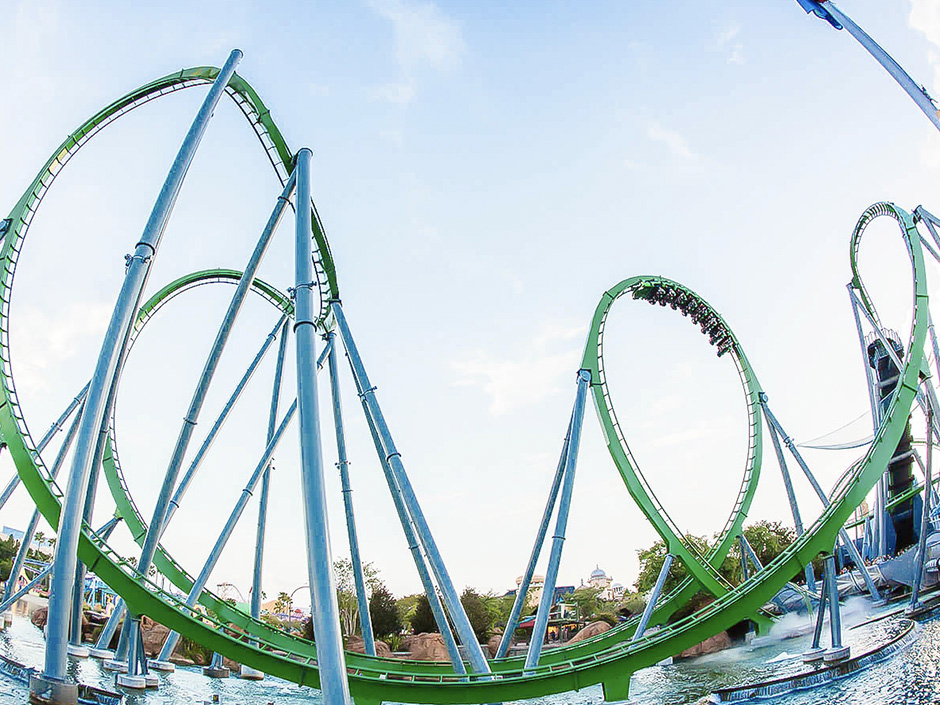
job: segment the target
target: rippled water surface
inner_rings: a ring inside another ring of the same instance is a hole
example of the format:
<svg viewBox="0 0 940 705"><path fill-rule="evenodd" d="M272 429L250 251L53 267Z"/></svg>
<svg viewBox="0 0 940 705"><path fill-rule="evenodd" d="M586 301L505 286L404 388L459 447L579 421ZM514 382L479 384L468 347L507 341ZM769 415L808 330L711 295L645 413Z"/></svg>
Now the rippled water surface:
<svg viewBox="0 0 940 705"><path fill-rule="evenodd" d="M668 666L654 666L634 674L631 686L631 703L638 705L674 705L694 703L714 689L798 673L806 669L799 657L812 641L807 619L789 615L768 636L755 639L750 644ZM814 689L754 702L784 705L849 704L903 705L940 703L940 618L920 624L914 645L855 675ZM194 705L219 694L224 705L300 705L320 702L319 692L271 677L259 683L232 678L221 680L205 678L199 668L180 668L173 674L160 674L160 689L137 693L128 690L124 701L130 705ZM846 606L844 643L852 647L852 655L859 655L898 634L904 624L898 615L870 622L866 604L860 599ZM0 648L7 655L30 666L42 667L43 643L40 631L22 617L16 617L13 625L0 635ZM526 701L534 705L599 705L603 700L599 685L581 691ZM104 671L95 659L71 661L71 674L84 682L113 688L113 675ZM22 705L27 702L27 687L0 675L0 705Z"/></svg>

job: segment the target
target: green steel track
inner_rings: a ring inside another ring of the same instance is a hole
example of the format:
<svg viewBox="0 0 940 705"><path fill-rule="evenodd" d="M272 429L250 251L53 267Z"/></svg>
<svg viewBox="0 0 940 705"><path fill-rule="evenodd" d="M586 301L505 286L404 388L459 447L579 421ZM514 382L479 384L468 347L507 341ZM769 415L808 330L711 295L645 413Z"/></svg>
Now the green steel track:
<svg viewBox="0 0 940 705"><path fill-rule="evenodd" d="M914 315L899 385L867 454L833 491L831 505L786 551L740 586L725 585L714 571L742 526L759 477L760 426L756 408L757 381L734 336L714 310L680 285L660 277L639 277L626 280L604 294L595 312L582 365L592 372L592 390L609 451L632 496L694 578L663 601L657 619L661 622L703 586L716 598L696 613L631 642L633 630L628 624L586 642L545 652L537 668L523 671L523 658L508 658L492 663L493 674L457 676L449 664L373 658L346 653L350 689L358 704L387 701L422 703L490 703L571 691L601 682L609 699L627 697L630 674L755 615L780 588L818 554L832 549L837 533L881 476L900 438L915 399L928 324L926 279L920 241L910 215L889 204L876 204L863 215L853 237L852 268L859 285L855 257L857 237L872 218L886 214L899 222L912 263ZM719 348L731 352L747 395L750 425L748 460L740 492L717 547L704 556L689 546L650 490L628 448L613 409L603 369L603 329L612 303L628 291L640 298L659 285L695 298L720 324ZM124 599L133 613L144 614L219 653L264 672L313 688L319 685L315 646L248 616L206 591L199 603L213 611L215 617L161 590L85 526L79 545L79 558ZM62 494L35 448L16 395L9 347L9 316L14 272L32 217L57 173L88 139L125 112L167 93L212 81L218 69L204 67L182 71L153 82L116 101L84 123L57 149L0 228L0 427L0 433L34 502L52 527L57 527ZM244 80L236 76L227 89L260 139L282 184L291 170L292 156L263 102ZM329 329L328 302L338 297L335 271L323 228L314 216L313 229L321 302L320 328ZM178 293L211 281L231 281L239 275L229 269L196 273L164 287L140 311L137 328ZM116 453L107 454L106 471L121 512L135 536L140 537L144 525L123 482ZM180 590L187 591L192 579L167 553L160 551L155 564ZM257 281L254 290L288 313L289 301L272 287Z"/></svg>

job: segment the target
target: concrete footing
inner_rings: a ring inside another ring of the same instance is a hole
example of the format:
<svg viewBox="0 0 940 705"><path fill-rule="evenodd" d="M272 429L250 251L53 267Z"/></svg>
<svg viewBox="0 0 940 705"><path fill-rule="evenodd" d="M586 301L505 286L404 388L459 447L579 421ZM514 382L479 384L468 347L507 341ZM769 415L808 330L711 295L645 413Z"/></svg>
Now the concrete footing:
<svg viewBox="0 0 940 705"><path fill-rule="evenodd" d="M2 623L4 628L11 626L13 621L13 615L12 611L8 610L0 614L0 619L2 619Z"/></svg>
<svg viewBox="0 0 940 705"><path fill-rule="evenodd" d="M821 647L816 647L808 650L802 654L802 661L805 663L812 663L820 661L823 659L825 653L825 649Z"/></svg>
<svg viewBox="0 0 940 705"><path fill-rule="evenodd" d="M148 659L147 663L149 669L162 672L174 672L176 667L174 663L168 661L164 661L153 659Z"/></svg>
<svg viewBox="0 0 940 705"><path fill-rule="evenodd" d="M226 667L216 668L209 666L203 668L203 675L213 678L228 678L231 674L230 669Z"/></svg>
<svg viewBox="0 0 940 705"><path fill-rule="evenodd" d="M159 688L159 680L158 676L154 674L148 673L143 676L145 680L146 686L148 688Z"/></svg>
<svg viewBox="0 0 940 705"><path fill-rule="evenodd" d="M112 671L122 673L128 673L128 665L127 661L115 659L108 659L103 661L103 668L108 671Z"/></svg>
<svg viewBox="0 0 940 705"><path fill-rule="evenodd" d="M42 674L31 674L29 681L29 702L39 705L78 705L78 687L76 683L63 681L46 677Z"/></svg>
<svg viewBox="0 0 940 705"><path fill-rule="evenodd" d="M116 654L112 651L107 649L89 648L89 656L93 658L100 659L113 659Z"/></svg>
<svg viewBox="0 0 940 705"><path fill-rule="evenodd" d="M89 648L82 645L67 644L67 652L69 656L76 658L88 658L90 653Z"/></svg>
<svg viewBox="0 0 940 705"><path fill-rule="evenodd" d="M241 665L240 676L242 679L253 680L263 680L265 675L263 672L245 665Z"/></svg>
<svg viewBox="0 0 940 705"><path fill-rule="evenodd" d="M846 646L838 648L831 648L826 651L823 656L823 661L826 663L835 663L849 658L850 654L850 647Z"/></svg>
<svg viewBox="0 0 940 705"><path fill-rule="evenodd" d="M132 675L125 673L118 673L115 678L116 685L125 688L138 690L142 690L147 687L146 678L142 675Z"/></svg>

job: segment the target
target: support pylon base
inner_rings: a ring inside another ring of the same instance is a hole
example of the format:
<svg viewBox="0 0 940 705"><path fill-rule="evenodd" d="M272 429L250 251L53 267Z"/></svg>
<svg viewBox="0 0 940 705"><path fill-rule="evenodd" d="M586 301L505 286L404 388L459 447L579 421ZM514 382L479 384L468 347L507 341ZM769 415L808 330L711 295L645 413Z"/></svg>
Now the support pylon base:
<svg viewBox="0 0 940 705"><path fill-rule="evenodd" d="M175 664L171 662L153 659L148 659L147 664L149 669L164 672L174 672L176 668Z"/></svg>
<svg viewBox="0 0 940 705"><path fill-rule="evenodd" d="M820 647L816 647L808 650L802 654L802 659L803 663L812 663L817 662L823 659L826 650Z"/></svg>
<svg viewBox="0 0 940 705"><path fill-rule="evenodd" d="M203 675L213 678L228 678L231 674L230 669L226 667L217 668L207 667L209 666L203 668Z"/></svg>
<svg viewBox="0 0 940 705"><path fill-rule="evenodd" d="M159 678L154 674L147 673L143 676L145 680L146 686L148 689L153 688L159 688Z"/></svg>
<svg viewBox="0 0 940 705"><path fill-rule="evenodd" d="M845 660L850 657L850 647L847 646L843 647L830 649L825 652L823 656L823 661L826 663L833 663Z"/></svg>
<svg viewBox="0 0 940 705"><path fill-rule="evenodd" d="M122 673L128 673L128 665L127 661L115 659L108 659L103 662L103 668L108 671L112 671Z"/></svg>
<svg viewBox="0 0 940 705"><path fill-rule="evenodd" d="M83 646L79 645L69 644L67 647L67 651L68 655L77 658L88 658L90 653L88 647Z"/></svg>
<svg viewBox="0 0 940 705"><path fill-rule="evenodd" d="M253 680L263 680L265 676L263 672L245 665L241 665L240 676L242 679Z"/></svg>
<svg viewBox="0 0 940 705"><path fill-rule="evenodd" d="M147 687L146 680L143 675L132 675L125 673L118 673L115 678L115 682L117 686L129 689L142 690Z"/></svg>
<svg viewBox="0 0 940 705"><path fill-rule="evenodd" d="M78 705L78 687L77 683L50 678L42 674L31 674L29 682L29 702L39 705Z"/></svg>
<svg viewBox="0 0 940 705"><path fill-rule="evenodd" d="M115 654L112 650L106 649L91 648L89 651L89 656L93 658L100 659L104 659L109 660L114 658Z"/></svg>

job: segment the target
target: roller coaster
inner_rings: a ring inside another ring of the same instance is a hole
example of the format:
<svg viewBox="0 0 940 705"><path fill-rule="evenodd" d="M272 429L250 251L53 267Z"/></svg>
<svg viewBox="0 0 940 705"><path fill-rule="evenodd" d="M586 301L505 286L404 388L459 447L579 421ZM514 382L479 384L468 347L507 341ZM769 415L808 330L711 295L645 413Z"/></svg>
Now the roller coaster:
<svg viewBox="0 0 940 705"><path fill-rule="evenodd" d="M0 496L0 507L21 481L36 507L6 590L3 610L23 592L15 587L40 516L56 529L59 541L53 562L45 669L29 686L35 702L70 702L73 686L66 677L67 655L83 655L75 594L87 568L123 598L91 654L110 658L120 685L144 688L153 678L151 671L173 668L167 663L180 634L245 666L249 675L269 674L320 690L327 705L382 703L495 703L566 692L601 683L606 701L627 699L631 674L746 620L762 630L773 619L764 606L796 575L806 572L805 592L829 604L832 626L831 659L843 658L832 553L840 542L858 567L864 562L843 528L884 475L917 406L927 418L928 450L937 427L937 401L930 382L940 359L928 305L925 253L940 261L940 221L921 207L909 212L891 203L875 203L860 216L851 236L849 289L862 343L865 328L883 344L898 372L892 393L871 403L876 431L862 458L850 466L831 490L825 492L775 414L738 337L717 310L690 288L661 276L631 276L604 292L596 308L575 382L575 399L562 449L530 557L496 658L488 659L477 642L411 483L344 311L333 256L310 192L310 150L291 151L258 93L234 70L242 55L236 50L222 68L196 67L164 76L118 99L81 124L53 153L0 226L0 435L18 473ZM163 96L203 85L210 88L163 187L133 255L128 255L124 283L91 379L42 438L35 441L16 395L9 337L11 300L17 264L33 219L61 170L95 135L131 111ZM605 327L614 303L653 304L697 325L716 354L734 365L747 408L748 446L738 495L717 541L706 551L688 538L656 496L630 448L607 382L604 353ZM597 637L542 651L564 544L587 399L592 398L608 451L629 493L665 543L668 554L645 611ZM245 268L200 270L170 282L144 301L143 295L172 207L213 110L225 94L235 102L259 141L283 190ZM123 366L148 322L203 285L235 289L185 416L151 519L145 518L128 488L115 431L115 402ZM338 377L341 352L346 358L401 527L450 658L446 663L377 657L370 625L352 499ZM267 444L203 567L193 576L159 542L217 435L263 357L276 347L277 363L267 423ZM315 644L261 620L260 585L271 462L287 427L296 420L300 435L305 538ZM318 401L318 373L328 374L345 514L366 653L344 652L332 574ZM912 324L900 346L892 345L858 268L859 241L870 224L881 217L896 222L909 260ZM273 308L273 327L183 473L203 403L236 318L249 295L258 296ZM743 539L743 525L759 485L765 437L770 437L794 515L798 539L769 564L761 565ZM254 492L261 487L251 609L248 614L206 588L211 572ZM258 278L257 271L282 218L294 211L295 279L284 291ZM510 656L509 645L553 519L554 525L543 594L526 654ZM93 530L92 510L101 472L123 521L140 550L139 556L120 555L108 542L116 520ZM809 526L803 526L787 464L789 452L821 501L822 511ZM140 638L139 619L145 615L173 630L158 658L147 661ZM285 409L281 399L284 359L292 342L297 362L297 395ZM859 29L830 3L800 0L800 5L840 28ZM735 545L741 548L745 579L731 584L718 570ZM866 44L921 106L926 93ZM676 559L689 577L665 595L662 589ZM702 590L710 596L706 606L683 618L675 614ZM810 562L825 555L826 577L818 594ZM912 493L932 487L930 450L924 480ZM117 654L107 650L123 616ZM57 476L67 457L72 457L66 485ZM881 598L867 571L861 571L873 598ZM48 448L68 424L54 459ZM151 566L175 589L160 588ZM931 492L923 492L926 519Z"/></svg>

